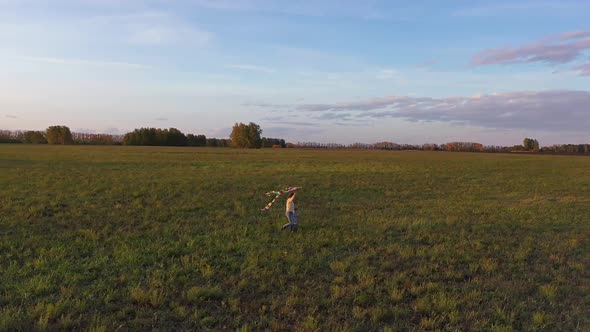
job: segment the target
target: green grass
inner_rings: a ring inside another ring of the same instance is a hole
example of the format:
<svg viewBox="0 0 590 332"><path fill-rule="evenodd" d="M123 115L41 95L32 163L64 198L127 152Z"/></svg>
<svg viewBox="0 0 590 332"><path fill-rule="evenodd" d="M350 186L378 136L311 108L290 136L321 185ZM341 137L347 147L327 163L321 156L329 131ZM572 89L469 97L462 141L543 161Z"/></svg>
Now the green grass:
<svg viewBox="0 0 590 332"><path fill-rule="evenodd" d="M227 149L0 145L0 330L87 329L98 331L167 329L252 331L293 329L302 331L431 330L547 330L588 331L590 322L590 158L578 157L413 152L278 150L247 151ZM278 231L285 221L283 199L268 214L259 211L267 202L262 193L288 185L303 185L299 198L301 225L297 233Z"/></svg>

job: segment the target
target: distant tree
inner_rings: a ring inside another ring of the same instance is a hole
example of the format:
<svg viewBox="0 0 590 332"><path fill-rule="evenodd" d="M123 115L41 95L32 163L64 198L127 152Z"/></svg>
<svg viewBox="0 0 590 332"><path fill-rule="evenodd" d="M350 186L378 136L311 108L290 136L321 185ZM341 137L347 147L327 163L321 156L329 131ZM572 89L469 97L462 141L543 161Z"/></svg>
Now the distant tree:
<svg viewBox="0 0 590 332"><path fill-rule="evenodd" d="M104 134L87 133L73 132L72 135L74 144L89 145L120 145L123 141L123 136L120 135Z"/></svg>
<svg viewBox="0 0 590 332"><path fill-rule="evenodd" d="M50 144L60 144L62 145L73 144L72 135L70 129L66 126L49 126L46 131L45 137L49 145Z"/></svg>
<svg viewBox="0 0 590 332"><path fill-rule="evenodd" d="M187 134L187 142L189 146L206 146L207 144L207 139L205 135L201 135Z"/></svg>
<svg viewBox="0 0 590 332"><path fill-rule="evenodd" d="M164 140L164 145L171 146L186 146L188 142L187 137L182 132L175 128L170 128L170 129L162 131L165 137Z"/></svg>
<svg viewBox="0 0 590 332"><path fill-rule="evenodd" d="M422 150L429 151L434 151L438 150L438 146L437 144L427 143L422 145Z"/></svg>
<svg viewBox="0 0 590 332"><path fill-rule="evenodd" d="M47 140L44 135L41 131L26 131L24 134L24 141L25 143L34 144L47 144Z"/></svg>
<svg viewBox="0 0 590 332"><path fill-rule="evenodd" d="M128 145L162 146L185 146L189 144L189 140L187 136L179 130L175 128L164 129L156 128L140 128L126 134L123 139L123 144Z"/></svg>
<svg viewBox="0 0 590 332"><path fill-rule="evenodd" d="M485 150L484 146L480 143L472 142L449 142L438 147L445 151L462 152L484 152Z"/></svg>
<svg viewBox="0 0 590 332"><path fill-rule="evenodd" d="M248 126L248 135L249 147L252 148L261 148L262 144L261 136L262 134L262 130L259 125L256 124L252 122L250 122Z"/></svg>
<svg viewBox="0 0 590 332"><path fill-rule="evenodd" d="M139 139L137 131L137 129L132 132L127 133L124 135L123 142L124 145L139 145Z"/></svg>
<svg viewBox="0 0 590 332"><path fill-rule="evenodd" d="M246 147L247 143L245 136L246 125L242 123L235 123L233 127L232 126L232 131L230 135L230 138L232 142L232 147L242 148Z"/></svg>
<svg viewBox="0 0 590 332"><path fill-rule="evenodd" d="M24 133L25 132L21 131L0 130L0 143L23 143L24 141Z"/></svg>
<svg viewBox="0 0 590 332"><path fill-rule="evenodd" d="M361 150L372 149L373 147L373 145L364 143L355 143L348 145L347 148L354 149L363 149Z"/></svg>
<svg viewBox="0 0 590 332"><path fill-rule="evenodd" d="M529 138L525 138L523 141L523 147L525 151L531 151L538 152L539 150L539 144L537 140L535 139Z"/></svg>
<svg viewBox="0 0 590 332"><path fill-rule="evenodd" d="M263 137L262 140L262 148L284 148L286 147L286 143L284 139L272 138Z"/></svg>
<svg viewBox="0 0 590 332"><path fill-rule="evenodd" d="M380 142L378 143L374 143L373 146L375 149L390 150L398 150L400 149L400 145L392 142Z"/></svg>
<svg viewBox="0 0 590 332"><path fill-rule="evenodd" d="M146 130L142 130L141 132L140 139L140 145L154 146L161 145L162 135L158 133L161 129L151 128L146 128Z"/></svg>
<svg viewBox="0 0 590 332"><path fill-rule="evenodd" d="M206 136L204 135L196 135L196 137L195 141L197 146L206 146L207 140Z"/></svg>
<svg viewBox="0 0 590 332"><path fill-rule="evenodd" d="M218 145L218 139L214 138L208 138L206 142L206 146L209 147L217 147Z"/></svg>
<svg viewBox="0 0 590 332"><path fill-rule="evenodd" d="M235 123L232 129L230 136L231 146L238 148L261 148L263 144L263 140L261 137L262 131L260 126L252 122L247 125L243 123Z"/></svg>
<svg viewBox="0 0 590 332"><path fill-rule="evenodd" d="M341 149L346 148L346 145L335 143L329 143L307 142L299 142L297 143L292 145L292 147L301 148L322 149ZM289 147L289 144L287 144L287 147Z"/></svg>
<svg viewBox="0 0 590 332"><path fill-rule="evenodd" d="M585 154L590 153L590 144L562 144L558 145L555 145L543 147L542 150L543 152L560 153L566 153L570 154L574 153Z"/></svg>
<svg viewBox="0 0 590 332"><path fill-rule="evenodd" d="M124 135L123 144L126 145L156 145L155 128L139 128L141 129L136 129L132 132L130 132Z"/></svg>
<svg viewBox="0 0 590 332"><path fill-rule="evenodd" d="M0 143L12 143L11 140L11 131L7 130L0 130Z"/></svg>
<svg viewBox="0 0 590 332"><path fill-rule="evenodd" d="M248 137L249 137L248 133L248 129L250 129L243 123L236 123L233 127L230 136L231 142L232 140L232 147L241 148L248 148L249 146Z"/></svg>

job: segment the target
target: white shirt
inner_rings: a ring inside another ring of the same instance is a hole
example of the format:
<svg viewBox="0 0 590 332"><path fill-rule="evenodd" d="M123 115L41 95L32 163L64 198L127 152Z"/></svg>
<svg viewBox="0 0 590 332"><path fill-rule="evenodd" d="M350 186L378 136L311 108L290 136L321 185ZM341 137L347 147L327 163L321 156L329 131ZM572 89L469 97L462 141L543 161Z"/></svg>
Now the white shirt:
<svg viewBox="0 0 590 332"><path fill-rule="evenodd" d="M294 202L295 196L292 197L287 199L286 210L286 212L294 212L295 210L295 206Z"/></svg>

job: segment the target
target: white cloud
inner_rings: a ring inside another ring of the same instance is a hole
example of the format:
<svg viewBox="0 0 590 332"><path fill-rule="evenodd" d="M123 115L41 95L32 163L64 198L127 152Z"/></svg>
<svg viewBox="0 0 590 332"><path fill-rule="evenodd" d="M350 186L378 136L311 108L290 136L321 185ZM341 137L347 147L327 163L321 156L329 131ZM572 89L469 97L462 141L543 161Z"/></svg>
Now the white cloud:
<svg viewBox="0 0 590 332"><path fill-rule="evenodd" d="M376 76L377 79L389 79L394 77L398 75L398 73L396 70L390 69L383 69L379 71Z"/></svg>
<svg viewBox="0 0 590 332"><path fill-rule="evenodd" d="M27 11L23 10L6 17L0 17L0 48L7 50L19 50L21 54L25 48L29 54L33 52L38 53L49 50L62 53L71 50L82 51L86 49L100 49L111 53L135 47L148 46L173 46L178 49L203 48L209 46L214 39L214 34L204 29L176 14L159 11L126 11L109 15L78 15L66 13L45 13L42 17L37 17Z"/></svg>
<svg viewBox="0 0 590 332"><path fill-rule="evenodd" d="M122 26L127 32L126 41L132 44L143 45L191 45L204 46L211 42L214 36L211 32L205 31L194 26L176 17L162 14L163 15L153 15L137 16L134 20L122 22Z"/></svg>
<svg viewBox="0 0 590 332"><path fill-rule="evenodd" d="M17 57L17 59L26 61L48 63L52 64L71 65L91 66L106 67L123 67L133 69L145 69L156 68L152 66L140 64L123 62L105 61L88 60L84 59L63 58L43 57L39 57L24 56L20 57Z"/></svg>
<svg viewBox="0 0 590 332"><path fill-rule="evenodd" d="M229 64L225 66L226 68L243 70L259 72L266 73L273 73L274 71L273 69L268 67L255 65L247 64Z"/></svg>

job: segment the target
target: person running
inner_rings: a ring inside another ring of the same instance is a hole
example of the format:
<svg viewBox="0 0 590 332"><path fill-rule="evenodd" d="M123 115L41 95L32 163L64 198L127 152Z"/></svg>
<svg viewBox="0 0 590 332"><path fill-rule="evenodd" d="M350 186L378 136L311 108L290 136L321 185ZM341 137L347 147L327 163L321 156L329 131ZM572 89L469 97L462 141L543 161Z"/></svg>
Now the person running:
<svg viewBox="0 0 590 332"><path fill-rule="evenodd" d="M292 231L296 231L298 224L296 213L295 200L296 194L295 192L291 192L288 197L287 199L286 206L286 216L288 219L289 223L286 224L281 227L281 230L288 228Z"/></svg>

